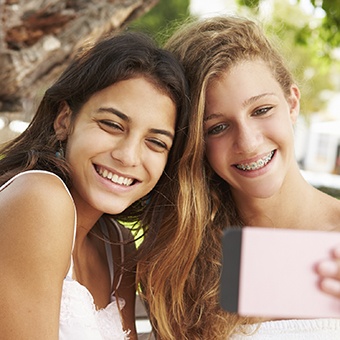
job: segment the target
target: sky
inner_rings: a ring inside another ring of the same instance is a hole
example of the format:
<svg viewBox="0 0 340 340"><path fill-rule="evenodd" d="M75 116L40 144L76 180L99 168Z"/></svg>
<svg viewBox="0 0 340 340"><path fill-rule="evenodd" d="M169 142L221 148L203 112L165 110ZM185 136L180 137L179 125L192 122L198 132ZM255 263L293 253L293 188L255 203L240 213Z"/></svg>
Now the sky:
<svg viewBox="0 0 340 340"><path fill-rule="evenodd" d="M202 16L207 16L220 13L221 15L221 12L226 12L226 8L227 8L232 11L235 7L235 1L233 0L211 0L207 1L197 0L191 0L190 3L190 10L192 14Z"/></svg>
<svg viewBox="0 0 340 340"><path fill-rule="evenodd" d="M202 0L190 0L190 10L192 14L195 14L203 17L208 16L230 12L232 12L236 10L235 0L210 0L206 1ZM300 6L308 13L314 13L315 16L319 17L323 17L324 13L321 9L317 10L311 5L310 0L300 0ZM289 2L294 4L298 2L297 0L288 0ZM270 6L271 0L267 0L268 6Z"/></svg>

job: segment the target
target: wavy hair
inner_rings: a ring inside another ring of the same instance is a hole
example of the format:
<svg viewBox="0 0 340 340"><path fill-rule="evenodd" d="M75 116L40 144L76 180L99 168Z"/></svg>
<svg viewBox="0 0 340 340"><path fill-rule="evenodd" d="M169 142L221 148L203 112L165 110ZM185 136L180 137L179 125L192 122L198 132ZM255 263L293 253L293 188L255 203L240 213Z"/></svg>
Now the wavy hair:
<svg viewBox="0 0 340 340"><path fill-rule="evenodd" d="M205 157L205 149L203 127L206 91L211 81L219 77L229 69L242 61L260 59L266 62L288 98L293 80L280 55L265 36L260 26L253 21L235 16L221 16L190 22L182 26L166 43L165 48L176 55L184 67L190 90L191 108L189 132L187 147L179 166L180 195L179 206L177 234L168 230L163 237L172 239L173 248L164 248L153 252L154 256L160 258L152 263L163 262L152 267L153 275L164 276L164 282L153 287L153 280L147 281L147 297L150 302L151 318L160 339L226 339L243 325L257 321L224 312L219 305L219 289L221 265L221 238L223 229L229 226L237 226L242 227L243 223L241 216L234 203L228 184L214 173ZM194 206L186 205L185 190L191 190L194 197ZM179 260L171 264L171 258ZM189 229L185 227L185 223L189 224ZM167 268L167 264L174 266ZM187 260L184 265L184 256Z"/></svg>

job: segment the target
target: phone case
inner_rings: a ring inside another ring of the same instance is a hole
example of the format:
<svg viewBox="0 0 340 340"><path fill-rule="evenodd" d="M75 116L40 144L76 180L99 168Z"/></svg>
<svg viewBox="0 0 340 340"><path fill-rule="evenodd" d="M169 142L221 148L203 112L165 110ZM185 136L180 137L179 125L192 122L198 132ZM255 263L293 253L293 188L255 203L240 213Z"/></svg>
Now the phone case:
<svg viewBox="0 0 340 340"><path fill-rule="evenodd" d="M314 269L316 264L322 260L330 258L332 249L340 244L340 232L295 230L291 229L280 229L252 227L226 229L222 238L223 255L220 291L220 302L223 309L230 312L237 312L239 315L270 318L307 318L340 317L340 300L324 293L317 287L319 278Z"/></svg>

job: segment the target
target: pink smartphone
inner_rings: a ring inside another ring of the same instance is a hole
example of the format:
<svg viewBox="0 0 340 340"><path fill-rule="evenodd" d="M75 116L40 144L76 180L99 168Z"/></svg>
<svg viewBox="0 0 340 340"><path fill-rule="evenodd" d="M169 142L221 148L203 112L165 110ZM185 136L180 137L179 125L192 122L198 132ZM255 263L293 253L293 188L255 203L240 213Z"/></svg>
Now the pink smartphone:
<svg viewBox="0 0 340 340"><path fill-rule="evenodd" d="M220 290L220 302L223 309L230 312L236 312L240 315L245 316L272 318L307 318L340 317L340 300L323 293L318 287L318 276L315 271L315 265L322 260L331 258L331 250L340 244L340 232L314 231L252 227L226 229L222 238L223 260Z"/></svg>

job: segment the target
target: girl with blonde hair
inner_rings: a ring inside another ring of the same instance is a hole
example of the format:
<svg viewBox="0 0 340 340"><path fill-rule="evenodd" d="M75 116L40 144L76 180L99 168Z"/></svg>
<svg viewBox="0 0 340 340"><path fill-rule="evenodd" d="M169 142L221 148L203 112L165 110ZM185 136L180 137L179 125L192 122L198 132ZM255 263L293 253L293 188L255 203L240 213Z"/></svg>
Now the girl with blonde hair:
<svg viewBox="0 0 340 340"><path fill-rule="evenodd" d="M299 113L300 91L279 53L265 36L260 26L251 20L232 16L225 16L198 20L182 27L167 42L166 47L179 58L184 67L190 88L191 110L188 144L185 153L192 178L191 189L195 192L197 205L202 207L202 214L193 218L191 225L194 242L201 236L201 244L194 249L188 260L189 271L177 273L177 268L171 268L171 275L164 269L166 278L161 296L164 300L157 300L156 291L151 281L145 287L145 294L150 302L151 319L161 339L338 339L340 335L340 319L298 320L257 320L223 312L219 306L219 285L221 266L221 231L228 226L253 226L334 231L340 231L340 202L316 189L304 180L295 159L293 128ZM339 251L334 253L334 258L319 265L320 289L339 298L340 294ZM174 291L171 285L180 275L188 276L182 279L183 291ZM172 250L167 249L156 253L166 262L166 254ZM185 246L177 247L180 256ZM173 252L179 243L175 237ZM160 315L167 314L167 321Z"/></svg>

